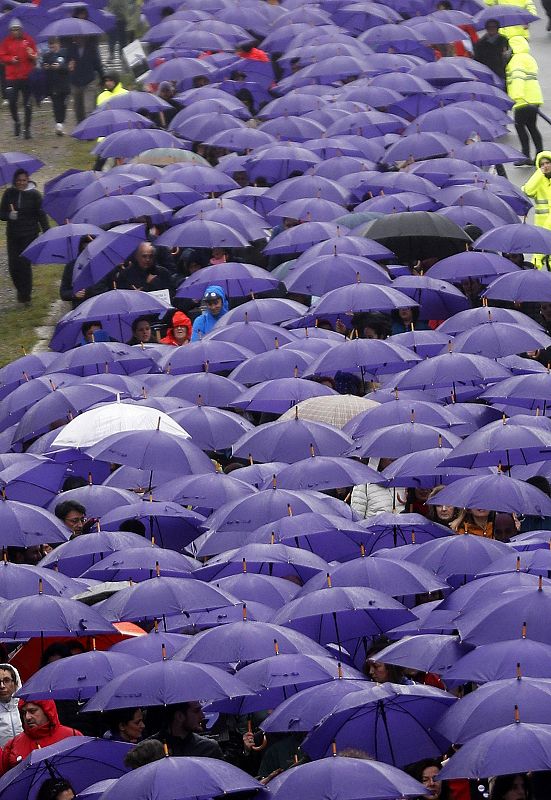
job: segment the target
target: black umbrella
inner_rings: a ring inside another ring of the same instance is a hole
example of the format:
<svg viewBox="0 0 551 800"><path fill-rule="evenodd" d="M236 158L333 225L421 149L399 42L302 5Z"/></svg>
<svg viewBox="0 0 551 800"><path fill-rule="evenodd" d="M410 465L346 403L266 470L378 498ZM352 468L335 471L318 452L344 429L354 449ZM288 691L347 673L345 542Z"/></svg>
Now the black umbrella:
<svg viewBox="0 0 551 800"><path fill-rule="evenodd" d="M447 218L432 212L416 211L389 214L368 223L361 228L361 235L385 245L397 255L399 263L407 264L434 257L443 258L465 250L465 245L473 241L463 229Z"/></svg>

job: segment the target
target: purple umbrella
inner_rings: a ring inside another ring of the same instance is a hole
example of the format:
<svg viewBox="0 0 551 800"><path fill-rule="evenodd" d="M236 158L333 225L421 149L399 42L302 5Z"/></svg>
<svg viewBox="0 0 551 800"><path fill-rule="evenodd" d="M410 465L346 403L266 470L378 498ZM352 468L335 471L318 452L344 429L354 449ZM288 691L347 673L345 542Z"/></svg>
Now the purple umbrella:
<svg viewBox="0 0 551 800"><path fill-rule="evenodd" d="M259 383L245 391L232 402L230 406L247 411L263 411L280 414L286 411L303 400L309 398L333 395L335 391L321 384L299 378L282 378L275 381L271 380ZM239 327L239 322L228 329Z"/></svg>
<svg viewBox="0 0 551 800"><path fill-rule="evenodd" d="M390 281L388 274L385 269L366 257L350 255L339 255L335 254L313 258L307 258L305 253L295 264L287 274L284 282L288 291L309 294L322 295L334 289L356 283L376 284L389 285Z"/></svg>
<svg viewBox="0 0 551 800"><path fill-rule="evenodd" d="M385 153L384 162L389 165L397 161L420 160L442 156L454 156L456 151L461 145L461 140L443 133L419 132L404 135L396 142L388 147Z"/></svg>
<svg viewBox="0 0 551 800"><path fill-rule="evenodd" d="M479 684L488 682L517 677L519 663L523 675L539 678L547 678L551 664L551 645L533 641L522 636L516 639L496 642L476 647L470 652L464 655L446 670L446 680L456 680L461 682L472 681Z"/></svg>
<svg viewBox="0 0 551 800"><path fill-rule="evenodd" d="M237 365L231 373L230 377L248 386L268 380L287 379L301 376L314 358L305 348L301 350L289 347L279 348L277 339L275 339L275 347L266 352L253 355L247 360Z"/></svg>
<svg viewBox="0 0 551 800"><path fill-rule="evenodd" d="M112 196L93 201L77 211L71 218L74 223L90 223L103 226L126 222L145 216L157 222L165 220L172 215L172 211L169 207L154 199L135 195L127 196Z"/></svg>
<svg viewBox="0 0 551 800"><path fill-rule="evenodd" d="M489 19L496 19L501 27L521 25L525 26L540 19L525 8L503 4L498 4L494 9L485 9L476 14L474 19L474 23L477 30L482 30Z"/></svg>
<svg viewBox="0 0 551 800"><path fill-rule="evenodd" d="M474 247L481 250L485 249L511 253L551 253L551 233L540 226L531 225L526 223L518 223L501 226L483 235L474 241Z"/></svg>
<svg viewBox="0 0 551 800"><path fill-rule="evenodd" d="M396 626L412 620L411 612L400 603L384 593L370 588L356 587L333 587L329 579L327 588L311 591L288 603L276 612L273 618L273 623L290 627L307 635L322 644L336 643L340 648L344 641L364 636L377 636Z"/></svg>
<svg viewBox="0 0 551 800"><path fill-rule="evenodd" d="M229 411L205 406L198 405L197 407L187 408L171 413L171 417L177 422L185 426L186 431L190 434L194 443L204 451L222 451L232 446L240 437L254 428L252 424L238 415Z"/></svg>
<svg viewBox="0 0 551 800"><path fill-rule="evenodd" d="M488 322L496 322L517 323L527 328L541 330L541 326L529 317L519 311L496 307L481 306L483 307L473 308L464 312L460 312L449 319L444 321L439 327L440 331L447 334L455 334Z"/></svg>
<svg viewBox="0 0 551 800"><path fill-rule="evenodd" d="M321 198L301 198L301 199L288 201L283 203L272 210L269 215L270 219L281 219L286 217L299 220L325 222L332 222L344 213L344 206Z"/></svg>
<svg viewBox="0 0 551 800"><path fill-rule="evenodd" d="M148 74L148 82L155 83L159 83L163 81L174 81L178 83L188 80L201 75L208 76L212 74L213 69L206 60L191 58L178 57L170 59L156 67Z"/></svg>
<svg viewBox="0 0 551 800"><path fill-rule="evenodd" d="M451 467L455 466L466 467L490 466L502 464L507 468L513 464L526 464L543 460L551 445L551 433L539 427L532 427L527 424L523 425L509 425L504 417L502 421L492 422L471 434L454 448L453 452L443 457L442 467Z"/></svg>
<svg viewBox="0 0 551 800"><path fill-rule="evenodd" d="M463 158L478 166L490 166L496 164L501 164L511 162L522 158L523 154L517 149L503 143L495 142L482 142L482 141L463 146L457 149L455 154L457 158ZM469 87L471 82L465 82L460 85Z"/></svg>
<svg viewBox="0 0 551 800"><path fill-rule="evenodd" d="M432 729L444 710L453 704L457 699L441 690L429 686L384 684L359 692L355 692L342 699L329 715L323 718L305 740L303 747L310 757L320 758L331 753L332 742L336 742L337 748L342 749L351 746L360 747L386 763L404 765L423 758L435 756L447 748L447 740Z"/></svg>
<svg viewBox="0 0 551 800"><path fill-rule="evenodd" d="M36 238L24 251L25 257L36 264L64 263L75 260L79 253L80 240L87 237L91 238L103 233L102 229L97 226L89 224L79 224L70 223L51 228Z"/></svg>
<svg viewBox="0 0 551 800"><path fill-rule="evenodd" d="M206 371L197 373L186 374L173 378L166 377L156 391L161 397L166 395L202 405L220 407L227 407L244 391L245 387L237 382L210 372Z"/></svg>
<svg viewBox="0 0 551 800"><path fill-rule="evenodd" d="M163 370L174 375L199 372L207 363L209 371L218 372L231 370L241 364L247 364L255 355L246 348L232 342L220 341L215 339L205 338L190 344L185 347L175 348L168 348L168 352L161 358L160 365ZM239 378L232 375L232 380L239 382Z"/></svg>
<svg viewBox="0 0 551 800"><path fill-rule="evenodd" d="M306 221L294 226L279 233L271 239L264 249L265 253L270 255L290 253L298 253L306 251L310 247L320 242L335 236L339 236L341 231L340 227L331 222L310 222Z"/></svg>
<svg viewBox="0 0 551 800"><path fill-rule="evenodd" d="M343 758L337 756L301 765L294 770L290 770L277 778L272 785L274 800L291 800L299 795L306 800L314 800L321 792L325 792L334 800L351 800L360 796L368 800L377 800L383 797L398 797L419 796L419 786L416 781L395 767L372 760L366 761Z"/></svg>
<svg viewBox="0 0 551 800"><path fill-rule="evenodd" d="M107 437L85 450L92 458L119 464L129 464L137 468L154 470L161 468L168 463L182 474L194 474L214 472L214 468L209 458L194 444L190 440L157 430L149 431L142 430L118 433Z"/></svg>
<svg viewBox="0 0 551 800"><path fill-rule="evenodd" d="M380 479L380 474L366 465L350 459L324 456L314 456L296 462L284 467L274 475L278 487L286 489L309 490L323 491L329 489L352 486ZM273 478L269 478L263 488L269 488Z"/></svg>
<svg viewBox="0 0 551 800"><path fill-rule="evenodd" d="M99 611L77 601L38 593L34 596L29 596L4 602L0 610L0 635L8 639L25 639L38 636L90 636L117 632L116 630Z"/></svg>
<svg viewBox="0 0 551 800"><path fill-rule="evenodd" d="M432 543L432 539L449 538L449 529L445 526L427 519L420 514L410 513L381 512L363 520L362 525L370 536L365 538L365 551L369 554L387 548L395 549L403 544L409 544L415 542Z"/></svg>
<svg viewBox="0 0 551 800"><path fill-rule="evenodd" d="M551 300L551 277L545 272L536 269L532 270L522 270L517 273L502 275L494 280L484 292L483 296L493 300L506 299L510 302L520 303L528 301L546 303ZM528 349L538 349L536 348L524 348Z"/></svg>
<svg viewBox="0 0 551 800"><path fill-rule="evenodd" d="M86 377L110 371L117 374L145 373L156 370L155 363L144 348L139 350L123 343L102 341L88 344L58 355L53 364L53 370ZM113 403L121 392L113 391L107 396L108 387L104 387L104 397L98 397L95 402L109 401ZM74 387L63 387L56 391L61 391L78 404L78 392L70 392L69 389L78 389ZM93 403L88 402L88 407Z"/></svg>
<svg viewBox="0 0 551 800"><path fill-rule="evenodd" d="M140 196L151 197L177 210L188 203L198 201L201 194L179 182L169 181L160 181L138 189L133 194Z"/></svg>
<svg viewBox="0 0 551 800"><path fill-rule="evenodd" d="M457 617L456 624L463 639L470 644L477 645L508 640L518 635L518 631L528 631L531 639L551 644L548 629L543 623L548 612L549 602L549 586L543 587L541 577L536 585L513 589L502 594L497 604L493 598L485 604L485 608L474 607Z"/></svg>
<svg viewBox="0 0 551 800"><path fill-rule="evenodd" d="M222 223L204 219L194 219L175 226L159 236L156 242L158 246L171 247L205 247L209 248L218 247L228 248L237 247L247 247L249 243L242 234L233 228Z"/></svg>
<svg viewBox="0 0 551 800"><path fill-rule="evenodd" d="M118 94L107 100L104 108L111 110L118 109L138 112L143 111L155 113L170 108L170 104L151 92L131 90L123 94Z"/></svg>
<svg viewBox="0 0 551 800"><path fill-rule="evenodd" d="M245 619L241 621L220 626L200 633L192 637L175 656L173 660L216 665L226 668L230 665L234 669L276 654L297 653L308 655L327 656L327 651L306 636L290 629L268 623L249 621Z"/></svg>
<svg viewBox="0 0 551 800"><path fill-rule="evenodd" d="M454 452L453 448L437 447L412 453L408 453L394 460L392 464L385 468L382 473L387 486L422 488L432 488L453 482L458 479L473 474L467 468L459 467L445 467L442 463L446 456ZM487 473L491 470L487 469L483 471Z"/></svg>
<svg viewBox="0 0 551 800"><path fill-rule="evenodd" d="M251 432L244 435L233 447L233 456L246 458L250 456L260 461L268 461L277 460L292 463L310 455L312 450L318 455L334 456L343 454L352 444L351 440L331 425L299 419L298 414L296 419L288 421L277 421L259 426Z"/></svg>
<svg viewBox="0 0 551 800"><path fill-rule="evenodd" d="M120 674L146 665L147 661L131 655L92 650L50 663L35 673L18 691L18 695L28 701L49 699L58 700L76 700L80 702L94 696L100 688Z"/></svg>
<svg viewBox="0 0 551 800"><path fill-rule="evenodd" d="M277 706L288 697L309 686L336 682L340 680L361 680L364 676L354 668L340 665L335 659L328 656L299 655L295 654L282 655L278 654L246 666L239 670L239 678L254 694L243 699L239 709L244 714ZM210 704L209 709L223 711L226 705L223 701Z"/></svg>
<svg viewBox="0 0 551 800"><path fill-rule="evenodd" d="M100 36L104 33L104 28L99 27L98 25L86 19L81 19L70 16L50 23L43 27L37 37L41 40L46 40L52 37Z"/></svg>
<svg viewBox="0 0 551 800"><path fill-rule="evenodd" d="M453 282L459 282L466 278L476 278L486 283L501 275L515 272L519 269L514 263L500 255L491 253L483 253L472 251L466 251L441 260L432 266L429 271L428 276Z"/></svg>
<svg viewBox="0 0 551 800"><path fill-rule="evenodd" d="M226 326L235 322L258 321L270 324L277 324L298 318L307 311L307 307L295 301L282 298L266 298L251 300L230 310L219 322L218 326Z"/></svg>
<svg viewBox="0 0 551 800"><path fill-rule="evenodd" d="M74 292L91 287L103 279L114 269L122 264L136 249L145 239L145 226L140 223L131 223L114 227L110 230L101 233L88 245L84 249L76 259L73 269L72 287Z"/></svg>
<svg viewBox="0 0 551 800"><path fill-rule="evenodd" d="M306 316L292 323L287 327L304 327L313 323L316 319L325 318L333 319L351 316L356 313L375 311L390 311L394 309L409 307L417 307L417 303L401 292L390 287L362 283L333 290L322 296L310 309Z"/></svg>
<svg viewBox="0 0 551 800"><path fill-rule="evenodd" d="M189 577L196 564L195 560L173 550L166 550L150 547L132 548L128 551L116 551L95 564L83 573L82 577L103 581L122 581L131 580L136 582L149 579L155 576L157 571L166 577Z"/></svg>
<svg viewBox="0 0 551 800"><path fill-rule="evenodd" d="M150 130L131 129L118 131L107 136L94 148L93 153L104 158L115 157L131 158L149 149L171 147L179 149L183 141L167 131L155 128Z"/></svg>
<svg viewBox="0 0 551 800"><path fill-rule="evenodd" d="M245 163L245 168L249 178L253 181L260 177L264 178L271 184L279 183L297 171L303 172L320 162L320 158L312 152L291 142L288 142L254 151Z"/></svg>
<svg viewBox="0 0 551 800"><path fill-rule="evenodd" d="M156 577L121 590L97 606L106 617L114 621L129 621L163 619L170 616L184 615L192 611L199 611L220 608L235 604L236 599L230 595L198 580L187 578Z"/></svg>
<svg viewBox="0 0 551 800"><path fill-rule="evenodd" d="M0 183L5 184L11 184L15 170L19 168L24 168L27 172L32 173L43 167L44 163L35 157L26 153L16 152L3 152L0 156Z"/></svg>
<svg viewBox="0 0 551 800"><path fill-rule="evenodd" d="M241 572L241 573L214 580L215 586L237 597L243 602L254 601L261 599L263 603L275 609L280 607L290 600L296 595L298 588L286 579L262 574Z"/></svg>
<svg viewBox="0 0 551 800"><path fill-rule="evenodd" d="M42 508L13 500L6 500L5 495L0 501L0 539L3 547L9 546L26 547L44 544L65 542L69 538L70 532L67 527L51 513Z"/></svg>
<svg viewBox="0 0 551 800"><path fill-rule="evenodd" d="M370 409L356 416L345 426L344 431L355 439L367 433L371 433L392 424L411 422L413 420L420 423L445 428L453 428L461 423L455 415L452 407L444 407L426 400L409 400L399 397L388 402Z"/></svg>
<svg viewBox="0 0 551 800"><path fill-rule="evenodd" d="M154 127L154 123L142 115L130 110L121 110L101 109L96 111L86 119L76 126L71 135L77 139L88 140L92 140L100 136L106 136L117 131L124 131L132 129L144 129Z"/></svg>
<svg viewBox="0 0 551 800"><path fill-rule="evenodd" d="M252 693L245 684L238 678L217 667L204 664L198 665L187 662L166 659L161 661L139 666L117 676L99 690L87 703L84 712L107 711L120 708L164 706L198 700L202 703L248 696Z"/></svg>
<svg viewBox="0 0 551 800"><path fill-rule="evenodd" d="M208 339L233 342L247 348L256 354L262 353L274 346L276 341L279 345L291 344L297 345L297 338L295 334L286 331L281 327L265 323L244 321L246 322L234 322L231 326L217 327L208 335Z"/></svg>
<svg viewBox="0 0 551 800"><path fill-rule="evenodd" d="M99 531L77 537L54 549L41 560L40 566L58 570L65 575L73 577L78 577L88 568L108 554L125 547L143 547L144 538L134 533L118 531L114 532Z"/></svg>
<svg viewBox="0 0 551 800"><path fill-rule="evenodd" d="M511 714L512 723L476 736L462 746L460 750L452 756L438 775L445 780L457 778L473 778L479 781L481 777L529 772L546 771L550 769L551 759L548 755L551 747L551 726L547 725L524 723L520 721L520 716L513 707Z"/></svg>
<svg viewBox="0 0 551 800"><path fill-rule="evenodd" d="M222 287L228 297L242 297L250 294L277 289L280 283L277 279L271 278L265 270L252 265L229 262L204 268L194 275L187 278L181 283L177 290L176 297L187 297L196 298L202 296L208 286L214 284Z"/></svg>
<svg viewBox="0 0 551 800"><path fill-rule="evenodd" d="M394 279L393 286L417 302L420 308L419 319L443 319L469 308L469 303L464 294L451 284L444 281L440 281L426 276L404 276Z"/></svg>
<svg viewBox="0 0 551 800"><path fill-rule="evenodd" d="M462 478L445 488L438 495L438 504L450 505L462 508L488 508L494 511L522 514L533 514L541 516L551 516L551 500L540 490L522 481L512 478L506 477L502 472L493 475Z"/></svg>
<svg viewBox="0 0 551 800"><path fill-rule="evenodd" d="M530 723L546 723L551 699L551 680L538 678L521 677L519 669L519 675L514 678L490 682L481 687L478 691L466 696L446 712L436 726L437 730L452 742L461 744L484 732L504 726L510 722L512 709L518 708L522 714L523 721Z"/></svg>
<svg viewBox="0 0 551 800"><path fill-rule="evenodd" d="M467 647L460 642L457 636L437 634L422 634L404 639L388 646L382 651L383 655L376 654L378 658L385 663L393 664L422 671L435 673L440 675L462 658L467 651ZM377 562L381 559L373 559Z"/></svg>
<svg viewBox="0 0 551 800"><path fill-rule="evenodd" d="M147 765L124 776L104 793L102 800L125 800L130 797L140 800L155 796L161 800L167 800L174 792L175 786L181 800L190 800L200 797L232 796L232 794L252 796L255 792L260 795L263 788L258 781L233 765L219 759L199 757L174 758L168 757Z"/></svg>
<svg viewBox="0 0 551 800"><path fill-rule="evenodd" d="M445 581L457 576L465 578L473 576L499 557L510 550L504 543L469 534L462 535L449 536L420 545L407 552L405 559L433 571Z"/></svg>
<svg viewBox="0 0 551 800"><path fill-rule="evenodd" d="M0 369L0 398L4 398L14 389L21 384L29 382L30 379L42 375L48 371L49 364L57 357L54 353L45 352L40 353L25 355L8 364Z"/></svg>
<svg viewBox="0 0 551 800"><path fill-rule="evenodd" d="M440 207L439 203L431 198L421 194L413 192L400 192L387 196L375 196L365 201L356 207L356 211L360 211L390 213L409 211L433 211Z"/></svg>
<svg viewBox="0 0 551 800"><path fill-rule="evenodd" d="M506 377L507 370L491 359L481 356L451 351L424 361L414 366L404 375L396 380L396 389L417 389L438 388L453 389L464 386L475 386L500 380Z"/></svg>
<svg viewBox="0 0 551 800"><path fill-rule="evenodd" d="M261 574L274 575L279 578L294 574L302 581L327 570L327 563L321 558L312 553L287 546L280 544L253 544L223 552L219 555L209 560L208 564L196 570L196 574L202 579L212 581L216 578L237 574L242 571L250 571Z"/></svg>
<svg viewBox="0 0 551 800"><path fill-rule="evenodd" d="M397 458L413 452L434 448L441 444L447 447L457 447L461 442L460 438L448 430L414 421L410 421L386 426L358 436L354 439L354 445L349 454L362 457Z"/></svg>
<svg viewBox="0 0 551 800"><path fill-rule="evenodd" d="M155 624L153 630L147 635L136 636L119 642L110 648L110 652L128 655L143 659L150 663L163 660L165 658L170 658L185 645L190 638L186 635L164 632L159 629L158 624Z"/></svg>
<svg viewBox="0 0 551 800"><path fill-rule="evenodd" d="M409 367L421 359L417 355L407 348L375 339L344 340L343 344L334 346L327 352L322 354L309 365L304 373L304 377L333 375L342 370L354 373L360 373L363 380L365 374L374 375L388 372L392 373Z"/></svg>
<svg viewBox="0 0 551 800"><path fill-rule="evenodd" d="M127 167L128 174L123 172L109 173L91 173L100 177L94 178L71 199L65 209L65 217L69 217L88 204L108 196L129 194L139 187L148 186L151 182L151 177L130 173L131 167Z"/></svg>
<svg viewBox="0 0 551 800"><path fill-rule="evenodd" d="M20 800L23 796L31 800L37 800L39 787L47 780L52 778L67 781L79 792L85 789L100 778L118 778L125 773L124 757L132 746L127 743L80 736L71 736L51 745L31 751L29 755L3 776L0 782L0 790L5 800Z"/></svg>

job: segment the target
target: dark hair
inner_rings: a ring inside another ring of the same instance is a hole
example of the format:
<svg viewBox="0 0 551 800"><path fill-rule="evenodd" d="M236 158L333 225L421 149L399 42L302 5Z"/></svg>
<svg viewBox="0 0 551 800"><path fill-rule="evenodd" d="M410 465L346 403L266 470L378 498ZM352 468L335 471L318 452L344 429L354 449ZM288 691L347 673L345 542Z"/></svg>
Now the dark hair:
<svg viewBox="0 0 551 800"><path fill-rule="evenodd" d="M490 18L492 19L487 19L485 23L485 29L489 26L500 28L500 24L498 20L494 18Z"/></svg>
<svg viewBox="0 0 551 800"><path fill-rule="evenodd" d="M161 759L165 756L165 752L163 743L157 739L147 739L137 744L125 754L124 763L126 767L132 770Z"/></svg>
<svg viewBox="0 0 551 800"><path fill-rule="evenodd" d="M165 706L165 719L167 724L170 725L174 719L177 712L181 712L185 714L192 703L186 702L182 703L173 704Z"/></svg>
<svg viewBox="0 0 551 800"><path fill-rule="evenodd" d="M61 793L68 790L74 791L73 787L67 780L60 778L49 778L41 785L37 795L36 800L56 800Z"/></svg>
<svg viewBox="0 0 551 800"><path fill-rule="evenodd" d="M104 74L103 81L105 84L105 81L110 80L116 83L117 85L120 81L120 76L118 72L114 70L109 70Z"/></svg>
<svg viewBox="0 0 551 800"><path fill-rule="evenodd" d="M81 328L81 332L84 337L94 326L102 329L102 325L101 321L97 320L93 320L91 321L87 321L82 324Z"/></svg>
<svg viewBox="0 0 551 800"><path fill-rule="evenodd" d="M538 489L548 496L551 496L551 487L547 478L543 476L537 475L531 477L526 480L526 484L527 483Z"/></svg>
<svg viewBox="0 0 551 800"><path fill-rule="evenodd" d="M381 313L373 312L375 313L362 313L355 315L352 320L353 328L357 330L361 339L364 335L364 331L366 327L372 328L376 333L378 338L383 339L388 337L391 332L391 326L389 316Z"/></svg>
<svg viewBox="0 0 551 800"><path fill-rule="evenodd" d="M427 758L406 766L405 770L407 773L420 782L421 782L424 770L429 767L435 767L440 770L442 766L441 762L436 759L431 758Z"/></svg>
<svg viewBox="0 0 551 800"><path fill-rule="evenodd" d="M62 492L68 491L74 489L81 488L88 485L88 483L85 479L80 476L73 475L75 476L70 476L65 479L62 485Z"/></svg>
<svg viewBox="0 0 551 800"><path fill-rule="evenodd" d="M530 786L527 775L523 773L514 773L516 774L501 775L496 777L490 793L490 800L503 800L505 794L513 788L515 779L519 776L523 779L525 791L528 798L530 795Z"/></svg>
<svg viewBox="0 0 551 800"><path fill-rule="evenodd" d="M370 677L369 666L371 661L378 661L377 654L387 647L391 643L390 640L381 640L372 644L366 655L366 659L362 668L363 673L369 677ZM399 683L403 677L403 668L399 666L390 664L384 663L387 670L390 683Z"/></svg>
<svg viewBox="0 0 551 800"><path fill-rule="evenodd" d="M131 325L131 329L133 334L135 334L138 326L141 322L145 322L150 323L150 321L148 317L144 316L140 316L133 321Z"/></svg>
<svg viewBox="0 0 551 800"><path fill-rule="evenodd" d="M26 175L24 176L29 177L29 173L26 169L22 168L19 168L15 170L13 174L12 182L15 186L15 184L17 180L21 175Z"/></svg>
<svg viewBox="0 0 551 800"><path fill-rule="evenodd" d="M138 535L145 537L146 531L145 525L139 520L133 519L129 519L121 522L118 527L120 531L132 532Z"/></svg>
<svg viewBox="0 0 551 800"><path fill-rule="evenodd" d="M48 646L44 651L41 658L40 666L43 667L47 665L52 657L57 657L62 659L67 657L71 654L65 642L55 642Z"/></svg>
<svg viewBox="0 0 551 800"><path fill-rule="evenodd" d="M14 683L18 682L17 681L17 676L15 670L10 664L6 663L2 663L1 665L0 663L0 670L7 671L9 672Z"/></svg>
<svg viewBox="0 0 551 800"><path fill-rule="evenodd" d="M67 500L57 504L54 510L54 513L57 518L63 520L66 518L71 511L76 511L81 514L85 515L86 511L85 507L80 503L76 501L72 500Z"/></svg>
<svg viewBox="0 0 551 800"><path fill-rule="evenodd" d="M119 725L128 723L132 720L137 711L142 709L138 706L134 707L119 709L109 712L107 719L108 728L112 735L115 737L119 736Z"/></svg>

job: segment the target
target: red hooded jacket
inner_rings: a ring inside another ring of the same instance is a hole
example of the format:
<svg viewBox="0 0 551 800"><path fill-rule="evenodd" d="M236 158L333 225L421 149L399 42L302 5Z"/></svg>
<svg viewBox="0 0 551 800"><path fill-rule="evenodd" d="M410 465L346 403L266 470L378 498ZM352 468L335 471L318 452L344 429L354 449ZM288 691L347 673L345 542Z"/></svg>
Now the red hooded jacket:
<svg viewBox="0 0 551 800"><path fill-rule="evenodd" d="M167 330L166 336L161 339L160 343L174 346L178 346L180 344L174 336L174 326L184 326L187 330L187 336L188 342L191 337L192 325L190 318L185 313L180 311L176 311L173 316L172 320L172 324Z"/></svg>
<svg viewBox="0 0 551 800"><path fill-rule="evenodd" d="M32 37L24 32L21 38L16 38L10 34L0 43L0 60L5 66L6 81L26 80L36 65L37 53L36 45ZM30 51L34 54L30 56L28 51Z"/></svg>
<svg viewBox="0 0 551 800"><path fill-rule="evenodd" d="M1 773L3 774L17 764L34 750L48 746L70 736L82 736L81 731L62 725L59 719L55 702L51 700L30 701L35 705L40 706L48 718L48 724L38 727L24 728L23 732L8 741L2 750ZM20 712L28 701L20 700L19 705Z"/></svg>

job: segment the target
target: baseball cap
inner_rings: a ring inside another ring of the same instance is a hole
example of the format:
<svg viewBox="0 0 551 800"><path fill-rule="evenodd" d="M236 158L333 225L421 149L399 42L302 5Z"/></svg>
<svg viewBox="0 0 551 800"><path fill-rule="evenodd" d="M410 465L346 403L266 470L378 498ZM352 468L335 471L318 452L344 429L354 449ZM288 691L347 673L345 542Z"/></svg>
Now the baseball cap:
<svg viewBox="0 0 551 800"><path fill-rule="evenodd" d="M10 21L9 28L10 30L16 28L23 28L22 24L20 20L16 18L14 18Z"/></svg>
<svg viewBox="0 0 551 800"><path fill-rule="evenodd" d="M211 291L209 292L205 292L203 298L207 303L210 301L216 301L221 299L219 294L217 292Z"/></svg>

